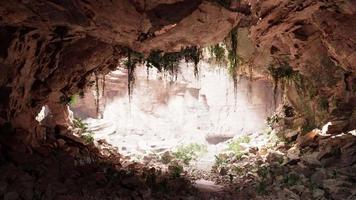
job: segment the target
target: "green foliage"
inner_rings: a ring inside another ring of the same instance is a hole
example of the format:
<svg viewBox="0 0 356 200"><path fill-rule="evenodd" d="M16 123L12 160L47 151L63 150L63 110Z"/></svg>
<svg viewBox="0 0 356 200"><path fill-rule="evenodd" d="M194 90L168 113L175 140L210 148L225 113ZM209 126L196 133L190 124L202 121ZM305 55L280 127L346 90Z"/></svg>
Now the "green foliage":
<svg viewBox="0 0 356 200"><path fill-rule="evenodd" d="M179 178L183 172L184 170L183 171L183 166L182 166L177 163L175 163L173 164L168 167L171 175L174 178Z"/></svg>
<svg viewBox="0 0 356 200"><path fill-rule="evenodd" d="M85 142L87 144L93 143L94 141L94 136L93 138L94 133L92 132L85 132L87 133L83 133L81 136L82 140L83 138Z"/></svg>
<svg viewBox="0 0 356 200"><path fill-rule="evenodd" d="M267 192L267 183L264 181L260 181L262 182L258 182L256 188L256 192L259 194L266 194Z"/></svg>
<svg viewBox="0 0 356 200"><path fill-rule="evenodd" d="M227 165L229 161L228 158L229 157L225 154L222 153L218 155L215 155L215 166L220 167Z"/></svg>
<svg viewBox="0 0 356 200"><path fill-rule="evenodd" d="M292 173L288 174L288 175L284 177L284 183L289 186L293 186L297 184L299 180L299 176L297 174Z"/></svg>
<svg viewBox="0 0 356 200"><path fill-rule="evenodd" d="M78 118L74 118L73 123L74 128L78 128L80 130L79 132L80 136L84 141L86 144L90 144L90 143L94 142L94 133L92 131L88 130L88 124L84 122L80 119Z"/></svg>
<svg viewBox="0 0 356 200"><path fill-rule="evenodd" d="M311 131L316 128L316 126L313 120L308 120L307 122L302 125L301 130L302 133L307 133Z"/></svg>
<svg viewBox="0 0 356 200"><path fill-rule="evenodd" d="M78 95L75 95L67 96L64 95L60 97L60 102L61 104L70 105L75 105L78 101Z"/></svg>
<svg viewBox="0 0 356 200"><path fill-rule="evenodd" d="M149 55L146 60L146 63L147 67L154 67L160 71L168 71L175 75L177 71L179 64L180 60L184 59L187 62L193 62L195 67L194 72L196 76L198 72L198 70L197 66L200 61L202 57L202 53L200 49L198 47L194 46L192 47L187 47L183 49L179 52L173 52L165 53L161 51L152 51Z"/></svg>
<svg viewBox="0 0 356 200"><path fill-rule="evenodd" d="M229 63L228 72L232 78L234 82L234 86L236 90L237 82L237 71L236 71L239 64L241 64L241 59L238 57L237 52L237 36L238 38L237 31L237 27L235 27L230 31L229 35L230 45L227 45L228 49L228 59Z"/></svg>
<svg viewBox="0 0 356 200"><path fill-rule="evenodd" d="M297 72L293 70L291 66L286 63L285 63L281 65L276 67L271 65L271 66L268 67L268 70L273 79L276 80L284 79L291 80L295 74Z"/></svg>
<svg viewBox="0 0 356 200"><path fill-rule="evenodd" d="M328 110L329 108L329 103L327 98L325 97L320 97L319 102L318 101L319 107L323 110Z"/></svg>
<svg viewBox="0 0 356 200"><path fill-rule="evenodd" d="M226 55L225 51L226 51L224 47L220 44L216 44L214 45L209 47L209 49L210 57L214 58L216 62L220 65L226 62Z"/></svg>
<svg viewBox="0 0 356 200"><path fill-rule="evenodd" d="M136 52L132 50L129 48L124 48L127 58L128 59L124 61L124 64L128 71L128 80L127 84L128 88L128 92L129 98L131 98L132 88L134 83L135 77L134 72L137 65L138 64L142 64L144 61L144 55L138 52Z"/></svg>
<svg viewBox="0 0 356 200"><path fill-rule="evenodd" d="M181 55L178 53L164 53L160 51L152 51L146 60L148 62L146 63L147 67L155 67L159 72L166 71L171 72L169 73L173 76L176 76L177 72L178 72L179 62L181 59Z"/></svg>
<svg viewBox="0 0 356 200"><path fill-rule="evenodd" d="M256 190L257 193L261 194L265 194L267 193L267 189L268 185L266 181L271 172L270 173L270 168L269 170L268 166L258 166L257 171L257 173L261 179L261 181L257 183Z"/></svg>
<svg viewBox="0 0 356 200"><path fill-rule="evenodd" d="M78 118L74 118L73 122L74 128L79 128L82 132L86 132L88 128L87 127L88 124L84 122L80 119Z"/></svg>
<svg viewBox="0 0 356 200"><path fill-rule="evenodd" d="M284 63L280 63L280 64L276 66L270 65L267 69L272 78L274 82L274 87L273 91L274 97L274 102L276 102L276 97L278 85L279 81L282 79L289 81L292 81L295 76L298 76L299 79L300 77L296 74L300 74L299 73L293 70L291 66L287 63L285 61Z"/></svg>
<svg viewBox="0 0 356 200"><path fill-rule="evenodd" d="M181 54L184 58L186 62L191 62L195 64L196 65L198 64L202 56L202 52L198 47L194 46L192 47L187 47L181 50Z"/></svg>
<svg viewBox="0 0 356 200"><path fill-rule="evenodd" d="M229 142L228 146L228 150L234 152L236 155L241 156L242 156L241 151L243 150L241 144L242 143L249 143L251 140L252 139L248 136L242 136L238 138L233 140L230 142Z"/></svg>
<svg viewBox="0 0 356 200"><path fill-rule="evenodd" d="M173 152L173 156L178 160L181 160L184 164L189 165L189 164L192 160L197 158L197 156L201 155L207 152L207 147L204 145L199 144L195 143L193 143L186 145L182 145L177 148L175 152Z"/></svg>
<svg viewBox="0 0 356 200"><path fill-rule="evenodd" d="M75 105L78 101L78 95L73 95L69 97L69 105Z"/></svg>
<svg viewBox="0 0 356 200"><path fill-rule="evenodd" d="M268 167L266 166L261 166L263 167L259 167L257 170L257 174L264 179L266 179L270 173L270 171Z"/></svg>

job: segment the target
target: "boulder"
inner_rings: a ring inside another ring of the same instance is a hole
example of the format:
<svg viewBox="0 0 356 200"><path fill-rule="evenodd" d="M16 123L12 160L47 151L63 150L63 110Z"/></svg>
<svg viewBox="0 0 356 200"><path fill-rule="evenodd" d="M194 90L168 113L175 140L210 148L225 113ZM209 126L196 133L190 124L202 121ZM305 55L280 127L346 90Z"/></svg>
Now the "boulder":
<svg viewBox="0 0 356 200"><path fill-rule="evenodd" d="M315 129L311 131L304 135L300 134L299 134L297 139L296 141L299 147L303 148L309 146L313 145L320 131L317 129Z"/></svg>

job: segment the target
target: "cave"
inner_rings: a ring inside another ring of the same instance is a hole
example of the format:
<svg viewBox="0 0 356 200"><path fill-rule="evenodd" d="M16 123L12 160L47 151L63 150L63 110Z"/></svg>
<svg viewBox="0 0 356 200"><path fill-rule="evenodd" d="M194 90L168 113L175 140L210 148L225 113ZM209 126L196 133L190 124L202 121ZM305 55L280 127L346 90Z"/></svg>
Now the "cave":
<svg viewBox="0 0 356 200"><path fill-rule="evenodd" d="M114 0L110 1L80 0L0 0L0 198L5 200L150 199L312 199L356 200L356 75L356 0L325 1L309 0L300 1L288 0Z"/></svg>

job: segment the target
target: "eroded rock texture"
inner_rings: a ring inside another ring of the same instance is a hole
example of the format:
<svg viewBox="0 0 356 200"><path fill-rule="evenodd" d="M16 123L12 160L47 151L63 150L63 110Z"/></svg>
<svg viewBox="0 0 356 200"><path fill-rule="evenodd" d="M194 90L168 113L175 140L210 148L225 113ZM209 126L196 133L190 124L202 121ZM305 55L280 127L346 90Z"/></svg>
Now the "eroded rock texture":
<svg viewBox="0 0 356 200"><path fill-rule="evenodd" d="M40 135L41 131L36 125L35 116L43 105L48 104L55 113L67 115L60 106L50 106L54 104L66 104L69 96L88 86L90 76L94 74L104 74L117 67L119 59L123 56L122 47L128 47L134 50L148 54L151 50L178 51L185 46L205 46L223 40L233 27L238 26L238 33L246 37L245 42L240 36L238 49L244 49L248 46L242 56L254 74L264 77L268 76L267 72L268 66L286 64L299 73L303 78L296 84L285 86L289 103L302 114L302 118L316 126L327 120L335 120L339 126L339 131L354 129L355 123L354 106L356 46L355 18L356 8L355 1L322 1L310 0L290 1L274 0L259 1L253 0L231 1L185 0L163 0L147 1L139 0L131 1L125 0L103 1L86 0L62 1L31 1L19 0L9 1L1 0L0 5L0 65L1 69L0 84L0 125L10 121L13 127L23 129Z"/></svg>
<svg viewBox="0 0 356 200"><path fill-rule="evenodd" d="M148 53L151 50L177 51L186 46L196 45L201 46L223 39L230 29L238 23L241 15L227 10L213 2L197 0L193 1L129 1L125 0L107 1L0 1L0 52L1 82L0 125L10 121L12 126L37 133L35 117L43 105L48 104L56 114L60 114L63 109L53 104L65 104L70 95L85 87L89 82L89 77L95 74L104 74L118 66L118 59L122 56L121 47L129 47L137 51Z"/></svg>
<svg viewBox="0 0 356 200"><path fill-rule="evenodd" d="M327 121L340 120L348 121L339 127L338 131L343 131L355 128L354 104L355 100L354 92L355 88L356 31L354 29L356 15L355 11L356 7L355 1L279 1L251 1L252 14L255 21L249 29L250 46L256 49L245 58L257 74L265 74L269 66L291 66L298 74L300 80L288 80L284 87L288 101L310 122L314 125L319 126ZM242 44L238 48L244 49Z"/></svg>

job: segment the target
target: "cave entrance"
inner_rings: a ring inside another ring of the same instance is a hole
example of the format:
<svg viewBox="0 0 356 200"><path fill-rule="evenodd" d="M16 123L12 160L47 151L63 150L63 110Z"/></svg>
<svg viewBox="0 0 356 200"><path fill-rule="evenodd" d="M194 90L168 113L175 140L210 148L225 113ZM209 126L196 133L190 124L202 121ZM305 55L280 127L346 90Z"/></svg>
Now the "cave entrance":
<svg viewBox="0 0 356 200"><path fill-rule="evenodd" d="M109 143L118 148L119 152L133 160L148 162L156 162L166 164L176 159L182 162L191 169L210 170L216 161L216 156L222 152L231 151L242 154L246 147L251 146L258 147L265 144L267 140L265 132L266 128L265 119L274 112L273 84L269 80L261 79L252 80L248 77L240 76L236 89L226 68L217 66L203 61L199 65L199 74L196 78L192 65L181 62L178 73L173 76L168 73L160 73L155 69L149 67L149 71L143 66L136 68L135 82L131 97L128 96L127 75L127 69L119 68L104 77L96 77L98 86L85 93L84 97L79 99L71 107L76 117L82 119L87 125L96 140L104 139Z"/></svg>

